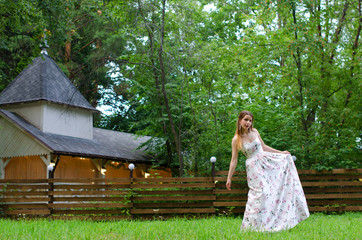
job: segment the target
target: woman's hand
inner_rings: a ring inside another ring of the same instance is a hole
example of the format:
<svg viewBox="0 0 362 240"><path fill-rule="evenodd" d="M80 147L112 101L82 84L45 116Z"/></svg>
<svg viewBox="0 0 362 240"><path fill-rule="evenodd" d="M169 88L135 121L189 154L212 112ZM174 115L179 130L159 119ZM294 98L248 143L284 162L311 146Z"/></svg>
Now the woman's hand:
<svg viewBox="0 0 362 240"><path fill-rule="evenodd" d="M281 153L286 154L290 154L290 152L288 151L284 151Z"/></svg>
<svg viewBox="0 0 362 240"><path fill-rule="evenodd" d="M232 180L228 179L226 184L226 188L229 190L231 190L231 181Z"/></svg>

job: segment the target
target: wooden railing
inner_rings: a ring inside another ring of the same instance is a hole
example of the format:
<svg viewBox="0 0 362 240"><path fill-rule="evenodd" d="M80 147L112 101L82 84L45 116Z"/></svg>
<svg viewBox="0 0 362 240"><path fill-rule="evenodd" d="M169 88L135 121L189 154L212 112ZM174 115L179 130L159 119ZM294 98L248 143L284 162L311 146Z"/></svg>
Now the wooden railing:
<svg viewBox="0 0 362 240"><path fill-rule="evenodd" d="M67 219L71 218L84 219L101 219L148 218L165 218L176 215L213 214L242 214L246 205L248 188L244 172L235 172L233 179L232 190L228 191L225 187L227 171L219 171L214 178L208 177L186 178L148 178L88 179L53 179L31 180L0 180L0 216L11 218L34 217L46 217L52 219ZM300 170L299 175L306 195L309 208L311 212L329 211L333 212L350 211L362 211L362 169L338 169L331 171Z"/></svg>
<svg viewBox="0 0 362 240"><path fill-rule="evenodd" d="M362 169L335 169L331 171L302 170L298 170L299 177L301 181L309 209L312 212L332 212L355 211L362 211ZM219 207L235 206L234 212L243 212L247 198L247 193L246 172L236 172L234 175L237 182L237 186L234 182L234 178L232 184L234 196L230 197L229 201L216 203ZM225 183L225 178L228 172L226 171L220 171L215 174L223 177L217 177L215 178L221 182L217 184L217 187L222 188ZM216 200L225 199L225 196L219 196ZM227 191L220 189L221 193L226 193ZM241 203L243 205L237 205Z"/></svg>

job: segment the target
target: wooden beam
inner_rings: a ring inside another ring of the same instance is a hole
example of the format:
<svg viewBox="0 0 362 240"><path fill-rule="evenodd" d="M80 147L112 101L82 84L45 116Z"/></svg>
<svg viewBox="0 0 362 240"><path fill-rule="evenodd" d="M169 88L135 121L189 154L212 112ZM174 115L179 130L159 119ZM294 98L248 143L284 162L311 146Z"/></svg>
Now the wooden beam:
<svg viewBox="0 0 362 240"><path fill-rule="evenodd" d="M10 162L11 158L0 158L0 179L5 179L5 168L8 164Z"/></svg>
<svg viewBox="0 0 362 240"><path fill-rule="evenodd" d="M47 155L40 155L40 157L46 166L48 166L50 163L50 154L45 154Z"/></svg>
<svg viewBox="0 0 362 240"><path fill-rule="evenodd" d="M4 170L5 168L11 160L11 158L8 158L4 163L3 168L4 166Z"/></svg>
<svg viewBox="0 0 362 240"><path fill-rule="evenodd" d="M40 155L41 160L42 160L46 167L46 177L49 178L49 170L48 172L47 168L50 164L51 163L50 154L45 154L47 155Z"/></svg>
<svg viewBox="0 0 362 240"><path fill-rule="evenodd" d="M101 166L102 168L101 164L102 165L99 160L100 159L96 159L92 158L91 160L99 172L101 172Z"/></svg>
<svg viewBox="0 0 362 240"><path fill-rule="evenodd" d="M106 178L104 177L106 176L101 174L102 170L101 169L106 166L107 162L107 160L104 160L100 158L92 158L91 160L95 167L97 168L98 172L98 177L101 178Z"/></svg>
<svg viewBox="0 0 362 240"><path fill-rule="evenodd" d="M55 159L54 157L55 163L53 170L51 172L47 171L49 175L48 178L49 179L53 179L54 177L54 173L56 169L60 159L60 155L58 154L57 154Z"/></svg>

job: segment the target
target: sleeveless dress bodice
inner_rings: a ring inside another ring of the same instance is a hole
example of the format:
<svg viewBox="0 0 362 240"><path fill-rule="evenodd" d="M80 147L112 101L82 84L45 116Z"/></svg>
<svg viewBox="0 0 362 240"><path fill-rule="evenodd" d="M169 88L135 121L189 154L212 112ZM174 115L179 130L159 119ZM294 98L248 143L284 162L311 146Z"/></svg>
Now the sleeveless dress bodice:
<svg viewBox="0 0 362 240"><path fill-rule="evenodd" d="M256 137L254 141L250 142L246 142L242 144L242 150L241 148L242 153L247 157L245 158L250 158L260 153L263 153L263 149L262 148L261 143L258 137Z"/></svg>

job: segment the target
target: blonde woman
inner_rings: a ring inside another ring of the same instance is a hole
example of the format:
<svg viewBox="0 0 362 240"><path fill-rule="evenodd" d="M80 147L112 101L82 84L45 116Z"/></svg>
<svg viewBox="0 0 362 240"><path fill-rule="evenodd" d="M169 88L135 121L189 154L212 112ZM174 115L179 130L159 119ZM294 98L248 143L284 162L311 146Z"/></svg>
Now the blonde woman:
<svg viewBox="0 0 362 240"><path fill-rule="evenodd" d="M305 197L293 159L288 151L280 151L267 146L263 141L257 129L253 128L253 124L254 118L252 113L248 111L242 111L239 115L237 122L237 128L234 136L232 140L232 156L226 185L227 189L231 190L231 179L237 165L238 153L240 150L246 157L246 167L248 187L249 187L248 198L241 228L242 230L247 229L255 231L278 231L288 229L293 227L303 220L309 217L309 213Z"/></svg>

